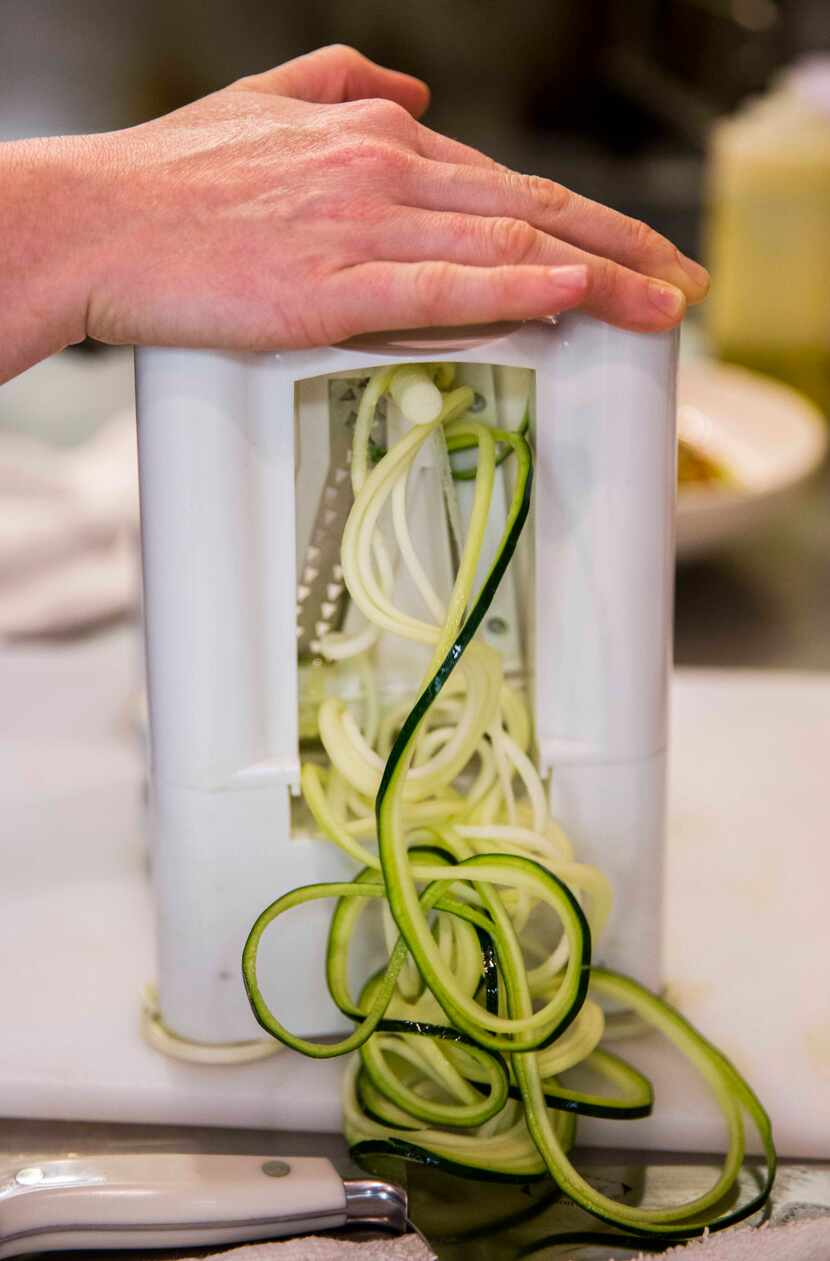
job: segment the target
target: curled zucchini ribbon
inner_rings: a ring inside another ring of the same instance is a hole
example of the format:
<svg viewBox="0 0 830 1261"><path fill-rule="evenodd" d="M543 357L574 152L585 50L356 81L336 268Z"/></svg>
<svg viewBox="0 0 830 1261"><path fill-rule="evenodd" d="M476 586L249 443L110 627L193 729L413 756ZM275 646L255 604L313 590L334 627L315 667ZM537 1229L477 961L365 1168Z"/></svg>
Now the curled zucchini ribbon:
<svg viewBox="0 0 830 1261"><path fill-rule="evenodd" d="M635 1237L671 1241L726 1227L758 1211L770 1193L776 1160L769 1121L758 1099L731 1063L668 1004L629 978L591 965L591 944L602 932L612 904L608 883L599 871L575 860L570 842L548 812L547 795L532 762L530 714L520 693L504 679L499 655L475 636L516 547L530 507L533 460L526 432L489 428L466 414L473 397L442 365L432 371L444 401L436 420L413 426L373 465L369 443L377 404L394 381L394 367L376 371L363 393L355 427L352 475L355 498L340 550L346 586L372 631L333 642L329 659L351 661L365 688L361 723L346 703L330 695L319 706L319 733L329 766L308 762L302 769L302 791L320 832L361 865L353 880L300 887L274 901L256 920L243 951L243 978L255 1016L264 1029L287 1046L321 1060L357 1051L345 1075L344 1129L356 1157L382 1151L475 1177L522 1182L547 1177L587 1212ZM672 1208L631 1205L610 1199L581 1176L568 1158L579 1114L622 1120L649 1115L653 1105L651 1084L637 1069L601 1045L605 1022L600 998L624 1005L669 1039L701 1074L726 1120L729 1150L708 1192ZM321 899L334 900L327 947L326 980L332 1000L355 1028L338 1042L308 1040L286 1029L272 1011L257 981L257 956L263 933L283 913ZM407 484L416 461L429 442L446 462L448 452L475 450L465 532L454 585L445 606L429 581L406 525ZM373 688L372 653L382 631L431 648L431 659L416 701L381 708ZM355 996L349 984L351 948L368 908L380 906L388 959ZM498 466L510 455L510 496L500 540L480 588L474 593ZM748 1117L760 1135L768 1167L763 1183L748 1202L731 1203L744 1159L744 1124ZM388 504L398 553L432 620L401 611L392 600L395 567L380 521ZM577 1068L593 1082L564 1082L562 1077Z"/></svg>

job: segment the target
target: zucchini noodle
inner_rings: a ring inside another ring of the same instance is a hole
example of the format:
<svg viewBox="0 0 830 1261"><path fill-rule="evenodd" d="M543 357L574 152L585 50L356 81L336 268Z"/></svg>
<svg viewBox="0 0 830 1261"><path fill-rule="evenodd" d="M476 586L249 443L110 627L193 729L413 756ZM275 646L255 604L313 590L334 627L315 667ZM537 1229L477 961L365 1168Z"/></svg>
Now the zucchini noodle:
<svg viewBox="0 0 830 1261"><path fill-rule="evenodd" d="M345 1076L344 1130L356 1158L390 1153L471 1177L523 1182L546 1177L585 1211L651 1244L681 1240L731 1225L757 1212L770 1194L776 1159L769 1120L755 1095L733 1065L665 1002L628 977L591 965L592 944L600 939L612 908L611 884L599 870L579 861L569 839L549 812L547 791L533 762L530 710L521 692L505 680L499 653L475 636L520 537L529 510L533 464L527 413L518 431L481 425L469 412L474 396L447 365L378 368L371 376L358 407L351 468L354 501L340 546L343 578L353 603L366 619L365 631L323 639L320 654L332 660L350 657L364 694L362 709L331 695L321 701L317 725L326 765L310 761L301 768L302 792L320 833L360 866L352 881L307 886L282 896L260 914L244 947L243 978L256 1019L278 1041L317 1059L357 1052ZM661 1031L703 1076L726 1122L729 1150L709 1190L684 1204L658 1209L613 1201L583 1178L568 1158L579 1114L619 1120L647 1116L653 1107L652 1086L638 1070L601 1044L608 1031L600 999L621 1003L646 1027ZM355 1028L339 1042L306 1040L283 1027L260 989L256 958L262 936L277 917L321 898L333 900L325 976L332 999ZM458 552L457 571L448 599L439 595L415 546L407 519L410 477L425 461L437 464L448 497L450 458L463 451L475 460L451 467L454 478L471 482L466 530L461 530L458 507L446 503ZM372 656L382 635L395 636L432 653L415 698L381 705ZM440 390L440 412L404 430L375 463L371 439L377 405L387 395L403 400L412 388L431 404ZM379 907L388 960L355 997L349 981L351 948L366 915ZM474 590L499 465L511 459L510 497L499 545L479 590ZM737 1208L731 1200L744 1159L746 1121L753 1123L766 1153L767 1175L757 1194ZM396 568L406 574L423 607L420 616L395 605ZM561 1079L579 1069L579 1084Z"/></svg>

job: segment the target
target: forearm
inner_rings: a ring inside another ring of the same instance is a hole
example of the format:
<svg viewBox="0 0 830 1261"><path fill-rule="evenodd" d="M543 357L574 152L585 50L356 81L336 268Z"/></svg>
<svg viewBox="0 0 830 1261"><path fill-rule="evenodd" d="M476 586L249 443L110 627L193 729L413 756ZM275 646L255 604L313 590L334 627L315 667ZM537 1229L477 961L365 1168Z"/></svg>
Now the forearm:
<svg viewBox="0 0 830 1261"><path fill-rule="evenodd" d="M0 143L0 384L41 359L85 337L86 298L95 232L90 211L93 150L88 137L69 137Z"/></svg>

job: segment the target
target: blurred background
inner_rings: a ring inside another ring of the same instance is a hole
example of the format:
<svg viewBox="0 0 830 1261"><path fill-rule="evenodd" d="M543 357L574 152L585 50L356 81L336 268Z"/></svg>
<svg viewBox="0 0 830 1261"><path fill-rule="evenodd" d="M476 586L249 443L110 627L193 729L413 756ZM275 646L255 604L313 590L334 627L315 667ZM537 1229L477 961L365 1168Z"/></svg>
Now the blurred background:
<svg viewBox="0 0 830 1261"><path fill-rule="evenodd" d="M302 5L255 0L1 0L0 138L122 128L172 109L233 80L334 40L353 44L371 57L424 77L434 90L429 124L484 150L511 166L547 176L654 225L713 269L713 296L686 324L683 355L676 657L683 664L829 668L830 659L830 481L821 469L830 403L830 5L824 0L515 0L507 4L435 0L402 7L376 0L305 0ZM0 529L0 637L12 640L86 632L132 612L137 596L130 352L88 346L69 350L0 389L0 491L10 508Z"/></svg>

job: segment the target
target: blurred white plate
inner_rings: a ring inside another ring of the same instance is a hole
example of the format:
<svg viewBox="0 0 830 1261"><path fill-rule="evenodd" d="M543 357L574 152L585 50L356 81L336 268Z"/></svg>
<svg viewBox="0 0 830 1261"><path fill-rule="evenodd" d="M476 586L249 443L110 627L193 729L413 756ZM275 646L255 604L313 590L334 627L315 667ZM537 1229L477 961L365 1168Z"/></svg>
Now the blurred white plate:
<svg viewBox="0 0 830 1261"><path fill-rule="evenodd" d="M820 411L795 390L759 374L734 366L703 360L689 360L680 364L678 383L678 425L680 436L726 471L736 484L687 485L679 486L676 521L678 559L693 558L756 528L783 506L794 490L819 467L827 450L828 427Z"/></svg>

